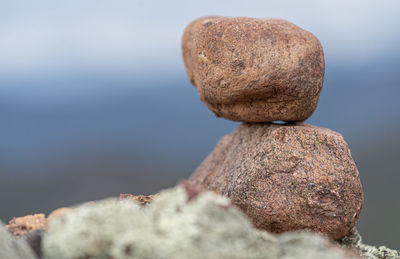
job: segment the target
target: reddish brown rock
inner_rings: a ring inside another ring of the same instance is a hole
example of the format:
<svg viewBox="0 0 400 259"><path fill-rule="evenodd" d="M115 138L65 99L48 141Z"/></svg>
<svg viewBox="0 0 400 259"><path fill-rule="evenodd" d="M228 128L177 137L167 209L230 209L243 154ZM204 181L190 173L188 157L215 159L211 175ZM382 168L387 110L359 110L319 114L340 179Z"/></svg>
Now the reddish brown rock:
<svg viewBox="0 0 400 259"><path fill-rule="evenodd" d="M188 75L191 81L197 88L201 100L218 116L237 121L252 122L287 121L303 121L312 115L316 108L323 83L324 73L324 58L322 46L314 35L285 20L275 19L234 18L220 17L205 17L194 21L186 28L182 40L182 50L184 61Z"/></svg>
<svg viewBox="0 0 400 259"><path fill-rule="evenodd" d="M36 231L42 231L46 230L49 221L53 219L64 215L73 211L77 209L74 207L62 207L52 211L46 219L45 214L40 214L28 215L21 217L15 217L9 221L9 224L5 226L9 232L18 237L23 237L27 238L28 234L32 233ZM90 201L84 203L78 206L83 206L90 205L96 202Z"/></svg>
<svg viewBox="0 0 400 259"><path fill-rule="evenodd" d="M61 207L54 210L48 215L47 219L50 220L63 216L68 213L72 212L78 208L84 206L92 205L96 203L93 201L89 201L81 204L76 207Z"/></svg>
<svg viewBox="0 0 400 259"><path fill-rule="evenodd" d="M362 189L357 168L351 156L349 148L340 134L327 129L301 123L284 125L268 124L242 124L233 133L222 138L215 149L197 169L189 180L202 185L207 189L213 190L230 198L232 202L244 211L258 228L277 233L294 230L307 229L322 232L335 239L340 238L350 233L357 221L361 210L363 199Z"/></svg>
<svg viewBox="0 0 400 259"><path fill-rule="evenodd" d="M205 189L200 185L194 183L190 181L184 180L185 181L181 181L180 184L185 189L187 197L187 201L188 203L195 199L196 197L207 190Z"/></svg>
<svg viewBox="0 0 400 259"><path fill-rule="evenodd" d="M52 211L48 216L48 220L62 216L75 210L75 208L66 207L62 207Z"/></svg>
<svg viewBox="0 0 400 259"><path fill-rule="evenodd" d="M152 195L147 195L149 196L144 195L140 195L124 194L120 194L120 199L123 200L132 200L139 203L140 205L144 206L152 202L152 201L157 195L158 194Z"/></svg>
<svg viewBox="0 0 400 259"><path fill-rule="evenodd" d="M38 230L46 229L47 225L47 220L44 214L35 214L33 215L29 215L21 217L15 217L9 221L9 223L6 227L7 230L16 236L22 236L26 235L31 232Z"/></svg>

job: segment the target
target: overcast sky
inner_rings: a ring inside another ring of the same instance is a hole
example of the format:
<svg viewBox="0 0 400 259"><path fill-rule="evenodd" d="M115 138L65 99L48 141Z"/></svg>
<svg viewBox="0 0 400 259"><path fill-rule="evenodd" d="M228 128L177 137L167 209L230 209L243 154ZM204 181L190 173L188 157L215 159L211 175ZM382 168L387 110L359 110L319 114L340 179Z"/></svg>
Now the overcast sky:
<svg viewBox="0 0 400 259"><path fill-rule="evenodd" d="M0 76L15 76L35 74L68 73L75 70L116 71L120 73L130 73L134 70L145 73L156 71L169 73L183 70L180 48L180 39L185 26L192 20L200 16L214 15L261 17L277 17L286 19L314 33L321 41L324 47L327 62L359 64L387 58L399 54L400 38L399 32L400 22L400 0L386 1L345 0L335 1L227 1L206 0L196 1L179 1L175 0L163 1L127 0L110 1L94 0L79 0L57 1L52 0L32 1L3 1L0 5Z"/></svg>

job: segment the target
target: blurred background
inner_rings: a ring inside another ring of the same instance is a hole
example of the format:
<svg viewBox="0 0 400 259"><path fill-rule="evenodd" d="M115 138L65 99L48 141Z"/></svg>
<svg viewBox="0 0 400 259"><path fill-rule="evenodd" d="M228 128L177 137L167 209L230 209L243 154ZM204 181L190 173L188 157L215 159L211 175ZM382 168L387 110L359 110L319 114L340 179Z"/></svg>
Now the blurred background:
<svg viewBox="0 0 400 259"><path fill-rule="evenodd" d="M0 8L0 218L5 223L13 217L39 212L48 213L55 208L126 193L150 194L174 185L180 179L188 177L214 147L222 136L233 131L239 124L215 117L200 101L196 91L187 78L181 57L180 40L185 26L199 16L216 15L284 18L315 34L324 46L326 65L325 82L318 108L308 123L330 128L343 134L349 145L360 172L365 194L365 203L358 226L365 242L400 249L400 173L398 168L400 143L400 46L400 1L232 1L180 1L176 0L164 1L125 0L113 1L92 0L80 1L14 1L2 1Z"/></svg>

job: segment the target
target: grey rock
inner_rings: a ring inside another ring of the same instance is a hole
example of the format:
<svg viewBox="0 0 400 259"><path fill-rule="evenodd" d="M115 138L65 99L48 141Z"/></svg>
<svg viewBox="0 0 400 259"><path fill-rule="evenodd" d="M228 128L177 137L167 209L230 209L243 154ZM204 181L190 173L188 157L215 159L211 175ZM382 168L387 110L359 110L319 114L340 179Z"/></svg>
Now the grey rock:
<svg viewBox="0 0 400 259"><path fill-rule="evenodd" d="M22 240L18 240L9 233L5 228L4 224L0 221L0 259L33 259L37 258L27 243Z"/></svg>
<svg viewBox="0 0 400 259"><path fill-rule="evenodd" d="M283 234L279 235L279 245L280 249L278 258L282 259L313 258L335 259L338 258L360 258L354 253L348 249L342 249L336 246L333 246L331 242L326 238L319 235L315 233L304 231L297 232L287 232Z"/></svg>
<svg viewBox="0 0 400 259"><path fill-rule="evenodd" d="M244 214L234 207L230 207L229 201L225 198L209 192L200 195L189 202L185 188L180 186L174 189L165 191L147 207L140 209L139 205L131 201L106 200L93 205L80 208L73 212L50 222L47 234L44 239L43 249L45 258L78 258L83 257L110 258L272 258L276 252L271 251L269 244L277 241L270 235L264 235L254 229ZM272 252L271 256L266 256L266 250Z"/></svg>
<svg viewBox="0 0 400 259"><path fill-rule="evenodd" d="M288 258L296 254L298 258L321 258L322 251L330 258L353 258L345 250L341 250L326 239L316 234L307 233L303 234L294 234L293 240L304 240L301 242L293 242L286 236L277 236L254 228L249 219L237 208L230 203L228 199L211 192L189 193L187 186L180 185L174 188L164 191L148 206L142 207L133 201L104 200L92 205L81 207L74 211L51 221L43 241L44 258L115 258L150 258L154 259L163 258L223 258ZM296 243L303 246L310 237L314 241L302 253L302 248L296 247Z"/></svg>
<svg viewBox="0 0 400 259"><path fill-rule="evenodd" d="M41 246L42 240L43 234L44 236L44 229L38 229L40 230L36 230L29 233L20 237L20 240L26 242L32 249L39 258L41 258L42 254Z"/></svg>
<svg viewBox="0 0 400 259"><path fill-rule="evenodd" d="M349 248L353 250L362 257L370 259L396 259L400 258L400 251L396 250L390 249L384 246L377 247L368 245L362 243L362 238L356 230L355 233L344 238L338 241L341 246L345 248Z"/></svg>

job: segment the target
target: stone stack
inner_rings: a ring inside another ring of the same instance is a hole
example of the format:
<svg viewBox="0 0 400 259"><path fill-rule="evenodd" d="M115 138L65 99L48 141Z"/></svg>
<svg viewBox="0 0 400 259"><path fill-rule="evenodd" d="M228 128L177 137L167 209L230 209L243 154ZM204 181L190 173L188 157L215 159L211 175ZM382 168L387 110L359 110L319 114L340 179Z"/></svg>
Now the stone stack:
<svg viewBox="0 0 400 259"><path fill-rule="evenodd" d="M304 229L322 232L335 240L351 234L358 219L363 204L363 195L358 170L352 158L347 144L339 133L328 129L305 124L303 121L310 117L316 109L323 83L324 71L324 56L322 47L318 39L312 34L287 21L278 19L230 18L216 16L197 19L186 28L182 41L183 58L189 78L197 88L200 98L218 117L243 122L233 133L222 138L214 150L195 171L189 180L227 197L244 212L245 212L257 227L275 233ZM277 121L287 122L284 124L273 123Z"/></svg>

